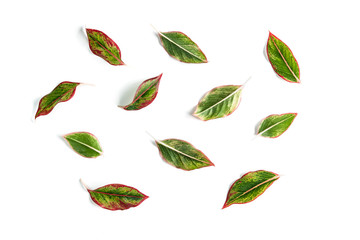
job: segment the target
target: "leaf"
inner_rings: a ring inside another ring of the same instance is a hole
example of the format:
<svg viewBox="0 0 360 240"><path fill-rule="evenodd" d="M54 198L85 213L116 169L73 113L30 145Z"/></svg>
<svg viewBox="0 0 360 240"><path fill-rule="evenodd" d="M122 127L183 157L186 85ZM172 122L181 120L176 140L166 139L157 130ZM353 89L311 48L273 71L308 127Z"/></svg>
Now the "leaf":
<svg viewBox="0 0 360 240"><path fill-rule="evenodd" d="M100 145L97 139L93 134L86 132L74 132L76 133L71 133L64 136L64 138L69 144L73 150L79 154L84 157L91 158L95 158L101 155L102 154L102 150Z"/></svg>
<svg viewBox="0 0 360 240"><path fill-rule="evenodd" d="M36 111L35 119L40 116L49 114L54 108L57 104L61 102L65 102L71 99L75 93L76 89L76 87L81 83L69 82L65 82L62 82L54 88L52 92L46 95L40 100L37 112Z"/></svg>
<svg viewBox="0 0 360 240"><path fill-rule="evenodd" d="M111 184L92 190L88 189L83 183L89 193L92 200L98 205L103 208L114 211L115 210L124 210L128 209L132 207L136 207L141 204L144 200L149 197L142 193L138 190L132 187L120 184Z"/></svg>
<svg viewBox="0 0 360 240"><path fill-rule="evenodd" d="M260 135L264 137L274 138L278 137L284 133L289 127L290 126L297 115L297 113L287 113L285 114L275 115L271 115L262 120L257 131L257 135Z"/></svg>
<svg viewBox="0 0 360 240"><path fill-rule="evenodd" d="M129 105L123 106L118 106L126 110L138 110L143 108L147 106L153 102L157 95L160 81L162 74L159 75L159 76L146 80L139 86L134 97L133 101Z"/></svg>
<svg viewBox="0 0 360 240"><path fill-rule="evenodd" d="M100 31L93 29L86 29L86 31L88 38L90 50L96 55L102 58L109 63L113 65L124 65L124 63L121 59L121 53L120 49L116 43L109 37L104 33Z"/></svg>
<svg viewBox="0 0 360 240"><path fill-rule="evenodd" d="M269 35L267 45L267 55L272 66L274 70L280 77L289 82L300 83L300 70L297 61L294 56L292 52L288 46L278 38L269 31Z"/></svg>
<svg viewBox="0 0 360 240"><path fill-rule="evenodd" d="M262 194L263 194L268 187L275 181L279 178L279 175L268 171L260 170L259 171L249 172L233 183L228 193L227 198L223 207L223 209L233 204L242 204L250 202L254 200Z"/></svg>
<svg viewBox="0 0 360 240"><path fill-rule="evenodd" d="M169 55L182 62L189 63L207 63L207 59L206 57L197 44L192 41L188 36L181 32L175 31L169 32L158 32L162 45Z"/></svg>
<svg viewBox="0 0 360 240"><path fill-rule="evenodd" d="M212 119L220 118L225 117L229 115L235 111L239 104L241 99L241 94L243 86L241 85L228 85L224 86L217 87L208 92L199 102L197 106L193 115L198 118L205 121Z"/></svg>
<svg viewBox="0 0 360 240"><path fill-rule="evenodd" d="M165 161L174 166L181 169L186 170L192 170L204 167L211 166L215 165L208 159L206 155L196 148L191 144L185 141L177 139L167 139L161 141L155 140L161 156Z"/></svg>

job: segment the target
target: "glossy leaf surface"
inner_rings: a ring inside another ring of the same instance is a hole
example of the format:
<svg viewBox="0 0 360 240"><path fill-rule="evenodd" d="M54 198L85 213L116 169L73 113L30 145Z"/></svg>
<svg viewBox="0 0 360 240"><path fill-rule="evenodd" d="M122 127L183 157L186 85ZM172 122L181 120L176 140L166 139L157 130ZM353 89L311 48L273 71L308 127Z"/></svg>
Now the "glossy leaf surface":
<svg viewBox="0 0 360 240"><path fill-rule="evenodd" d="M251 172L244 175L239 179L234 182L230 188L223 209L233 204L242 204L250 202L254 200L262 194L263 194L268 187L275 181L280 177L274 173L262 170Z"/></svg>
<svg viewBox="0 0 360 240"><path fill-rule="evenodd" d="M269 31L269 35L267 45L267 52L268 58L274 70L280 77L289 82L300 83L300 71L298 63L289 47L283 42Z"/></svg>
<svg viewBox="0 0 360 240"><path fill-rule="evenodd" d="M46 95L40 100L37 112L36 111L35 119L40 116L49 114L54 108L58 103L67 101L71 99L75 93L76 89L76 87L81 83L67 82L61 82L59 85L54 88L52 92Z"/></svg>
<svg viewBox="0 0 360 240"><path fill-rule="evenodd" d="M158 76L144 81L138 88L136 92L135 96L133 100L129 105L123 106L118 106L126 110L138 110L143 108L147 106L153 102L157 95L160 81L162 74Z"/></svg>
<svg viewBox="0 0 360 240"><path fill-rule="evenodd" d="M92 200L98 205L103 208L110 210L124 210L128 209L132 207L136 207L141 204L144 200L149 197L142 193L138 190L132 187L120 184L109 184L94 190L86 189L89 193Z"/></svg>
<svg viewBox="0 0 360 240"><path fill-rule="evenodd" d="M86 31L88 38L90 50L96 55L102 58L109 63L113 65L124 65L124 63L121 59L121 53L120 49L116 43L109 37L104 33L100 31L92 29L86 29Z"/></svg>
<svg viewBox="0 0 360 240"><path fill-rule="evenodd" d="M189 63L206 63L207 59L206 57L197 44L192 41L188 36L181 32L173 31L169 32L159 32L159 36L162 44L164 48L168 53L169 55L182 62Z"/></svg>
<svg viewBox="0 0 360 240"><path fill-rule="evenodd" d="M206 121L212 119L220 118L225 117L229 115L235 111L239 104L241 99L242 85L227 85L223 86L217 87L208 92L199 102L195 111L193 114L195 116L202 120Z"/></svg>
<svg viewBox="0 0 360 240"><path fill-rule="evenodd" d="M278 137L284 133L290 126L297 115L297 113L288 113L284 114L276 115L271 115L262 120L257 131L257 134L262 136L265 137L274 138Z"/></svg>
<svg viewBox="0 0 360 240"><path fill-rule="evenodd" d="M64 138L69 144L73 150L79 154L84 157L90 158L94 158L99 156L102 154L102 150L100 145L96 137L90 133L86 132L74 132L76 133L71 133L64 136Z"/></svg>
<svg viewBox="0 0 360 240"><path fill-rule="evenodd" d="M172 165L176 167L185 170L192 170L204 167L211 166L215 165L208 159L206 155L196 148L191 144L185 141L177 139L167 139L160 141L156 140L157 145L161 156L165 161Z"/></svg>

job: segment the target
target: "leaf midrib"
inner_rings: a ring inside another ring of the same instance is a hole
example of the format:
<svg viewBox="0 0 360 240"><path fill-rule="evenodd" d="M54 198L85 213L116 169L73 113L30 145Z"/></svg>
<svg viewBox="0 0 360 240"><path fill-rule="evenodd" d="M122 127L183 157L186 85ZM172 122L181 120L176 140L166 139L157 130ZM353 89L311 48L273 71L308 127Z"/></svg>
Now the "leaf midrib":
<svg viewBox="0 0 360 240"><path fill-rule="evenodd" d="M191 156L176 149L160 141L156 140L156 142L174 151L187 157L200 162L205 163L210 165L211 164L205 161L200 160Z"/></svg>
<svg viewBox="0 0 360 240"><path fill-rule="evenodd" d="M93 192L101 194L114 196L125 197L130 197L141 198L145 198L142 196L135 196L127 195L117 194L107 193L101 192L94 190L90 190L88 191Z"/></svg>
<svg viewBox="0 0 360 240"><path fill-rule="evenodd" d="M239 88L232 93L230 94L229 95L218 102L204 110L198 113L194 113L197 115L199 115L206 111L208 111L210 109L223 102L234 95L240 90L242 89L242 86L239 87Z"/></svg>
<svg viewBox="0 0 360 240"><path fill-rule="evenodd" d="M297 77L293 71L290 67L289 65L282 54L280 50L275 42L273 38L271 38L271 39L280 55L282 59L286 65L287 67L295 78L297 82L301 82L300 81Z"/></svg>
<svg viewBox="0 0 360 240"><path fill-rule="evenodd" d="M260 132L256 135L260 135L266 132L272 128L278 125L291 118L292 117L294 116L290 116L278 122L273 125L272 125L261 132ZM264 121L267 119L262 120Z"/></svg>
<svg viewBox="0 0 360 240"><path fill-rule="evenodd" d="M202 59L201 58L188 50L184 48L180 45L175 42L163 34L164 33L159 32L159 34L179 48L183 50L193 56L200 60L200 61L205 62L207 61Z"/></svg>
<svg viewBox="0 0 360 240"><path fill-rule="evenodd" d="M92 150L100 154L101 156L102 152L89 145L86 144L78 140L74 139L70 137L65 137L69 140L71 140L76 142L82 145L87 147Z"/></svg>
<svg viewBox="0 0 360 240"><path fill-rule="evenodd" d="M120 60L122 59L117 58L114 54L101 44L100 42L90 35L89 36L91 39L92 37L92 40L96 42L106 51L111 55L118 61L119 61L120 64L122 64L124 63ZM111 40L113 41L112 38Z"/></svg>
<svg viewBox="0 0 360 240"><path fill-rule="evenodd" d="M235 199L230 202L234 202L237 199L243 196L251 191L252 191L260 186L265 184L273 180L275 180L279 178L279 176L277 175L273 177L251 188L235 198Z"/></svg>

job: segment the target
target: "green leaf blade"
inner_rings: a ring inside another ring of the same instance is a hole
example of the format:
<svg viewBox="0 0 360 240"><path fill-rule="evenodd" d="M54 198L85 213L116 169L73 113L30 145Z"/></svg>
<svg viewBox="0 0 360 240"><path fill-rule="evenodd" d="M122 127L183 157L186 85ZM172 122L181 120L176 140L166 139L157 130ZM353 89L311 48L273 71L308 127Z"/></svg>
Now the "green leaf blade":
<svg viewBox="0 0 360 240"><path fill-rule="evenodd" d="M171 32L159 32L159 35L162 45L169 55L182 62L189 63L207 63L207 58L195 42L192 41L188 36L181 32L173 31Z"/></svg>
<svg viewBox="0 0 360 240"><path fill-rule="evenodd" d="M133 102L125 106L118 106L126 110L139 110L151 104L155 99L157 95L162 74L159 75L159 76L146 80L139 86L134 97Z"/></svg>
<svg viewBox="0 0 360 240"><path fill-rule="evenodd" d="M105 209L112 210L112 211L119 210L125 210L134 207L136 207L141 204L144 200L149 197L142 193L138 190L132 187L120 184L110 184L99 188L92 190L87 189L89 193L91 198L96 204Z"/></svg>
<svg viewBox="0 0 360 240"><path fill-rule="evenodd" d="M260 171L249 172L245 174L239 179L234 182L230 188L228 193L227 198L223 207L224 208L228 207L233 204L243 204L251 202L257 198L266 191L266 189L272 185L272 183L278 179L279 175L269 171L259 170Z"/></svg>
<svg viewBox="0 0 360 240"><path fill-rule="evenodd" d="M300 83L300 71L298 63L291 50L287 45L274 35L270 31L267 44L267 53L270 63L276 74L286 81L296 83Z"/></svg>
<svg viewBox="0 0 360 240"><path fill-rule="evenodd" d="M106 61L112 65L124 65L124 63L121 59L121 53L120 49L116 43L109 37L104 33L98 30L92 29L86 29L86 33L87 33L90 50L96 55L102 58Z"/></svg>
<svg viewBox="0 0 360 240"><path fill-rule="evenodd" d="M65 102L69 100L74 96L76 89L76 87L81 83L70 82L64 81L66 82L62 82L53 89L50 93L46 95L42 98L41 99L39 103L37 113L36 111L35 119L40 116L49 114L54 108L57 104L61 102Z"/></svg>
<svg viewBox="0 0 360 240"><path fill-rule="evenodd" d="M177 168L179 168L187 171L201 168L215 165L208 159L206 155L196 148L191 144L185 141L177 139L165 139L167 140L157 141L156 139L156 144L159 150L161 157L167 162Z"/></svg>
<svg viewBox="0 0 360 240"><path fill-rule="evenodd" d="M193 114L196 117L204 121L218 118L222 118L227 116L231 114L236 110L240 103L242 90L242 85L228 85L217 87L211 90L207 93L205 95L199 102Z"/></svg>
<svg viewBox="0 0 360 240"><path fill-rule="evenodd" d="M87 158L95 158L101 155L102 154L102 150L97 138L92 134L87 132L74 132L76 133L71 133L64 136L64 138L68 143L72 149L80 155Z"/></svg>
<svg viewBox="0 0 360 240"><path fill-rule="evenodd" d="M275 115L277 114L271 115L270 115L261 121L261 122L257 131L257 135L260 135L264 137L275 138L276 138L282 135L290 126L297 115L297 113L284 113L286 114Z"/></svg>

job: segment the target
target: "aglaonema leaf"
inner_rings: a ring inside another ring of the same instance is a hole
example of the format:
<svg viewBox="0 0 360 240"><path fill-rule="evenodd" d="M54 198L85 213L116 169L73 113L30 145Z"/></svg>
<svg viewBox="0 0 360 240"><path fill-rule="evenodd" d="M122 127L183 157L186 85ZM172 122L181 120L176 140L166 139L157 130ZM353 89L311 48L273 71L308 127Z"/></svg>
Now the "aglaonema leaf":
<svg viewBox="0 0 360 240"><path fill-rule="evenodd" d="M116 43L109 37L104 33L98 30L92 29L86 29L86 33L87 33L90 50L96 55L102 58L109 63L113 65L124 65L124 63L121 59L121 53L120 49Z"/></svg>
<svg viewBox="0 0 360 240"><path fill-rule="evenodd" d="M160 81L162 74L159 75L159 76L146 80L139 86L134 97L133 101L129 105L123 106L118 106L126 110L138 110L143 108L147 106L152 103L155 99L157 95Z"/></svg>
<svg viewBox="0 0 360 240"><path fill-rule="evenodd" d="M263 194L268 187L275 181L279 178L279 175L269 171L259 170L260 171L249 172L233 183L228 193L227 198L223 207L224 208L228 207L233 204L242 204L250 202L254 200L262 194Z"/></svg>
<svg viewBox="0 0 360 240"><path fill-rule="evenodd" d="M181 32L175 31L169 32L158 32L162 45L169 55L182 62L189 63L207 63L207 58L195 42L192 41L188 36Z"/></svg>
<svg viewBox="0 0 360 240"><path fill-rule="evenodd" d="M269 35L267 45L267 55L272 67L278 76L289 82L300 83L300 71L298 63L289 47L283 42L269 31Z"/></svg>
<svg viewBox="0 0 360 240"><path fill-rule="evenodd" d="M82 156L88 158L95 158L101 155L102 154L102 150L97 138L92 134L87 132L74 132L76 133L71 133L64 136L64 138L69 144L73 150Z"/></svg>
<svg viewBox="0 0 360 240"><path fill-rule="evenodd" d="M134 207L136 207L141 204L144 200L148 198L148 197L135 188L128 186L120 184L109 184L94 190L89 189L83 184L87 189L93 202L103 208L114 211L117 210L125 210Z"/></svg>
<svg viewBox="0 0 360 240"><path fill-rule="evenodd" d="M241 99L242 85L227 85L223 86L217 87L208 92L199 102L197 106L193 115L204 121L212 119L220 118L225 117L229 115L235 111L239 104Z"/></svg>
<svg viewBox="0 0 360 240"><path fill-rule="evenodd" d="M206 155L196 148L191 144L185 141L177 139L168 139L160 141L158 140L155 141L158 148L161 156L165 161L174 166L181 169L186 170L191 170L198 169L203 167L214 166L214 164L208 159Z"/></svg>
<svg viewBox="0 0 360 240"><path fill-rule="evenodd" d="M66 82L62 82L54 88L52 92L46 95L40 100L37 112L36 111L35 119L40 116L49 114L54 108L57 104L61 102L65 102L69 100L74 96L76 89L76 87L81 83L70 82L64 81Z"/></svg>
<svg viewBox="0 0 360 240"><path fill-rule="evenodd" d="M297 113L287 113L285 114L275 115L271 115L262 120L259 126L257 131L257 135L260 135L264 137L274 138L278 137L284 133L290 126L297 115Z"/></svg>

